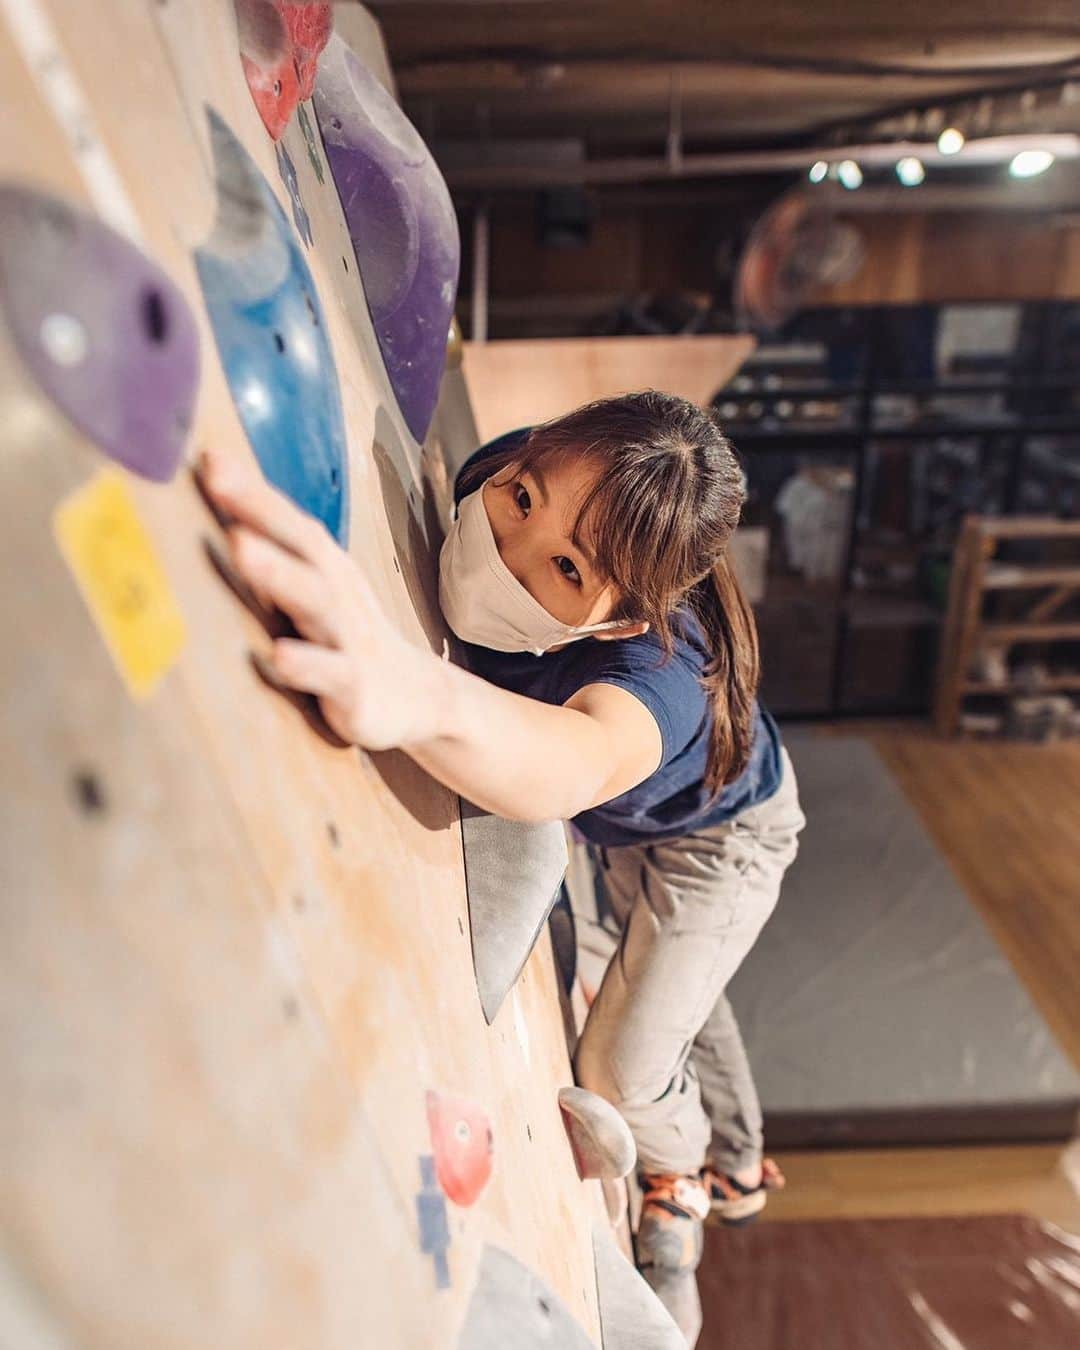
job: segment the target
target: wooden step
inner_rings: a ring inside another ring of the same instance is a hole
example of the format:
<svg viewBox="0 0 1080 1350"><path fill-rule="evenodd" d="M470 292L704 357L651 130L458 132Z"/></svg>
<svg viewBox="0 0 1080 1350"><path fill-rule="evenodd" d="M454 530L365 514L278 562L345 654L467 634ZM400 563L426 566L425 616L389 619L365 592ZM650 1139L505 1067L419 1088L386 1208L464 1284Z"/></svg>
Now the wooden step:
<svg viewBox="0 0 1080 1350"><path fill-rule="evenodd" d="M1080 566L1056 566L1046 565L1040 566L1002 563L988 566L983 584L984 589L1008 589L1054 587L1080 587Z"/></svg>
<svg viewBox="0 0 1080 1350"><path fill-rule="evenodd" d="M1080 640L1080 623L1063 623L1041 624L986 624L980 628L980 638L985 642L1007 643L1026 642L1050 642L1062 640Z"/></svg>

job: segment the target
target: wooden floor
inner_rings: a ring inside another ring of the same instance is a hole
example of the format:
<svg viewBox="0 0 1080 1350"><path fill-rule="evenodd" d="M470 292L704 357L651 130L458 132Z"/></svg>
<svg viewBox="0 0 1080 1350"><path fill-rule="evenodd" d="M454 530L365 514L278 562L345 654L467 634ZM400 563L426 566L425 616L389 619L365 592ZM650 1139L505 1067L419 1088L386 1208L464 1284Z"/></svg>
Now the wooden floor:
<svg viewBox="0 0 1080 1350"><path fill-rule="evenodd" d="M821 730L821 734L867 735L887 763L1065 1050L1080 1062L1080 742L1037 746L1003 743L939 740L929 727L913 724L846 724ZM768 1216L777 1219L1023 1211L1080 1234L1080 1145L1067 1150L1052 1146L891 1150L781 1155L790 1188L770 1202Z"/></svg>

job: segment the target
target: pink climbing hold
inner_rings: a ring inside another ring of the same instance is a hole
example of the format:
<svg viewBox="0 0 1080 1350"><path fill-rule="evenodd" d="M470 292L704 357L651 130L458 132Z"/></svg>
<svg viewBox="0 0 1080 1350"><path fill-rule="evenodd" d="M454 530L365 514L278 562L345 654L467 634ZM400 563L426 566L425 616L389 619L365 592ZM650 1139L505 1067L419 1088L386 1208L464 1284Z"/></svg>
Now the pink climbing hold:
<svg viewBox="0 0 1080 1350"><path fill-rule="evenodd" d="M427 1114L438 1181L447 1197L457 1205L466 1206L473 1204L490 1178L493 1164L493 1134L488 1116L478 1104L462 1097L446 1096L430 1090L427 1094Z"/></svg>
<svg viewBox="0 0 1080 1350"><path fill-rule="evenodd" d="M267 132L275 140L279 140L299 102L310 97L314 89L318 59L331 34L333 26L332 5L318 0L234 0L242 65L250 92Z"/></svg>

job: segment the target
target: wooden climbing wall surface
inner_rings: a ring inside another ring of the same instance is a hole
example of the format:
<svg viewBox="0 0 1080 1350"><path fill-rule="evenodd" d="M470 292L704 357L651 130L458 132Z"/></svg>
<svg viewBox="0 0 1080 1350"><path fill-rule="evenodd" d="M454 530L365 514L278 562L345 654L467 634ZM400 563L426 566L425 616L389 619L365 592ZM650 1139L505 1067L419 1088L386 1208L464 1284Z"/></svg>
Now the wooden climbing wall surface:
<svg viewBox="0 0 1080 1350"><path fill-rule="evenodd" d="M586 402L644 388L660 388L705 406L730 381L757 346L752 334L732 335L525 339L465 343L463 368L481 443L511 430L544 421Z"/></svg>
<svg viewBox="0 0 1080 1350"><path fill-rule="evenodd" d="M597 1183L578 1181L555 1094L570 1076L546 934L491 1028L483 1022L473 974L456 799L400 755L333 749L253 674L248 655L266 636L209 567L202 541L217 530L184 470L164 485L119 470L38 391L0 322L0 589L5 637L0 679L0 770L4 795L0 913L0 1344L23 1347L432 1347L456 1344L485 1241L505 1247L541 1277L599 1342L590 1225L604 1211ZM212 442L251 455L215 346L193 255L214 228L217 206L209 108L261 169L287 216L293 205L243 75L231 0L3 0L0 4L0 179L54 194L127 230L172 278L194 311L202 349L198 407L186 454ZM321 304L338 377L347 448L350 546L398 623L418 642L442 650L425 463L396 406L376 345L342 211L319 147L294 116L282 137L314 243L301 246ZM450 1203L421 1172L432 1149L426 1093L468 1097L489 1116L494 1142L494 1173L473 1206ZM147 603L161 621L106 640L86 601L96 587L112 588L120 626ZM135 698L117 669L140 659L153 692ZM438 1230L445 1203L447 1288L440 1288Z"/></svg>

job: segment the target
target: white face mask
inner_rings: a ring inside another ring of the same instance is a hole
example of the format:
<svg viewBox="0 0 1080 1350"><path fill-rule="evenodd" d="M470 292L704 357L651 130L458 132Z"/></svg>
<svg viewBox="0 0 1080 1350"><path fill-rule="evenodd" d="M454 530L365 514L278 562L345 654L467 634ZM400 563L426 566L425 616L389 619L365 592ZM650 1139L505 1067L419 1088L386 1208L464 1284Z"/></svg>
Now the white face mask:
<svg viewBox="0 0 1080 1350"><path fill-rule="evenodd" d="M460 502L457 517L447 535L440 554L439 581L440 604L449 626L461 640L502 652L528 651L538 656L557 645L620 626L618 620L580 627L561 623L532 597L502 562L482 498L482 487Z"/></svg>

